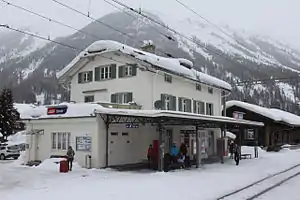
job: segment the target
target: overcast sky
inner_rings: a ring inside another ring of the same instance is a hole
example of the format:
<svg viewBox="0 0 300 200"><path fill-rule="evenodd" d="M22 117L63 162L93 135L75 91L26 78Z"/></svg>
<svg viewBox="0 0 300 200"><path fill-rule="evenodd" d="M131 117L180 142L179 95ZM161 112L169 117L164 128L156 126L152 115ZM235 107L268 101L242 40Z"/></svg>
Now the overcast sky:
<svg viewBox="0 0 300 200"><path fill-rule="evenodd" d="M300 13L298 10L300 7L300 0L204 0L180 0L211 21L216 24L222 25L226 24L235 29L242 29L252 33L256 33L269 36L287 42L292 45L297 46L300 50L300 40L298 39L300 34ZM55 24L20 10L11 6L4 6L7 5L0 1L0 24L8 24L15 28L20 28L24 26L31 26L32 30L40 33L41 35L54 37L62 35L72 34L72 30ZM80 28L92 21L91 20L74 12L64 8L51 0L5 0L15 4L32 10L36 12L60 21L77 28ZM203 22L205 22L184 8L174 0L119 0L136 9L140 7L145 10L151 11L166 18L177 20L181 20L185 18L197 19ZM112 11L116 11L116 9L102 0L57 0L63 3L71 6L83 12L87 13L89 9L89 1L91 2L90 11L92 17L97 18L102 16Z"/></svg>

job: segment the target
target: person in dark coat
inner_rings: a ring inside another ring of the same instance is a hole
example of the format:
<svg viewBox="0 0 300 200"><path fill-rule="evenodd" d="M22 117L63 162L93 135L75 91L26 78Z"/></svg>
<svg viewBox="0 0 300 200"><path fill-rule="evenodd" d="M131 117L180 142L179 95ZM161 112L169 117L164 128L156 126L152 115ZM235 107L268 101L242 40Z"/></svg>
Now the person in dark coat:
<svg viewBox="0 0 300 200"><path fill-rule="evenodd" d="M72 168L74 159L75 153L71 146L69 146L67 153L67 158L69 167L69 171L72 171Z"/></svg>
<svg viewBox="0 0 300 200"><path fill-rule="evenodd" d="M234 152L233 150L234 154L234 159L236 163L236 165L239 165L240 155L240 149L238 145L236 144L234 144Z"/></svg>
<svg viewBox="0 0 300 200"><path fill-rule="evenodd" d="M229 145L229 147L230 159L233 159L234 151L234 143L232 140Z"/></svg>
<svg viewBox="0 0 300 200"><path fill-rule="evenodd" d="M151 144L150 144L148 148L147 155L148 162L149 164L150 165L153 159L153 148Z"/></svg>
<svg viewBox="0 0 300 200"><path fill-rule="evenodd" d="M187 154L187 148L185 144L183 142L180 147L180 153L182 153L185 157Z"/></svg>

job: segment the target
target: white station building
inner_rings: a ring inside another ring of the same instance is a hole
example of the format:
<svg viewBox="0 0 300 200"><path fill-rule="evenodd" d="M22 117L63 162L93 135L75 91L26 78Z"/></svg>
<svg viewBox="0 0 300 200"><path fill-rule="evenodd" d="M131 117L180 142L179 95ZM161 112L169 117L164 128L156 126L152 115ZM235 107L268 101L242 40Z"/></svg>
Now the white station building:
<svg viewBox="0 0 300 200"><path fill-rule="evenodd" d="M61 83L70 88L71 101L76 103L65 103L53 106L32 108L23 119L26 123L28 132L26 157L28 162L33 161L42 161L52 156L65 156L68 146L72 146L76 153L75 160L81 165L85 167L89 156L92 168L101 168L139 163L145 160L149 144L158 144L160 159L162 159L164 154L169 152L171 144L175 142L179 147L181 143L186 143L190 157L195 160L198 167L202 153L207 157L219 157L220 147L217 140L224 137L222 130L228 124L238 124L242 126L263 126L262 123L231 118L222 116L221 108L224 103L223 99L231 91L231 86L227 83L216 78L195 70L192 62L185 59L165 58L113 41L98 41L89 46L85 51L80 54L58 74L58 78ZM223 153L225 147L221 145Z"/></svg>

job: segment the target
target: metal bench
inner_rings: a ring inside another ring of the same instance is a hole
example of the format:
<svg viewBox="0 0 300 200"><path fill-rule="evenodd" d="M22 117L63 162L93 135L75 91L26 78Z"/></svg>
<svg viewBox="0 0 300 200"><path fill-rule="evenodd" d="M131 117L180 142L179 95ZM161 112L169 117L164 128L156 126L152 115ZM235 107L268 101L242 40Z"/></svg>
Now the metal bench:
<svg viewBox="0 0 300 200"><path fill-rule="evenodd" d="M252 159L252 154L241 154L240 158L241 156L241 159L248 159L246 158Z"/></svg>

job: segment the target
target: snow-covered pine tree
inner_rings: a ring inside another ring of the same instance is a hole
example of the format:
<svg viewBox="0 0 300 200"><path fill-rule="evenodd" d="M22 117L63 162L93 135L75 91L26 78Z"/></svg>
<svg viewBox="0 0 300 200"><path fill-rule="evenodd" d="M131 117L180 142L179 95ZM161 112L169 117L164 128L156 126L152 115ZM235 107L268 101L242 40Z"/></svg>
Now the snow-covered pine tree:
<svg viewBox="0 0 300 200"><path fill-rule="evenodd" d="M0 143L8 142L7 141L7 137L13 134L16 126L17 120L18 120L20 119L20 115L14 107L13 102L13 98L12 91L9 89L3 89L3 90L0 96L0 134L1 132L0 139Z"/></svg>

